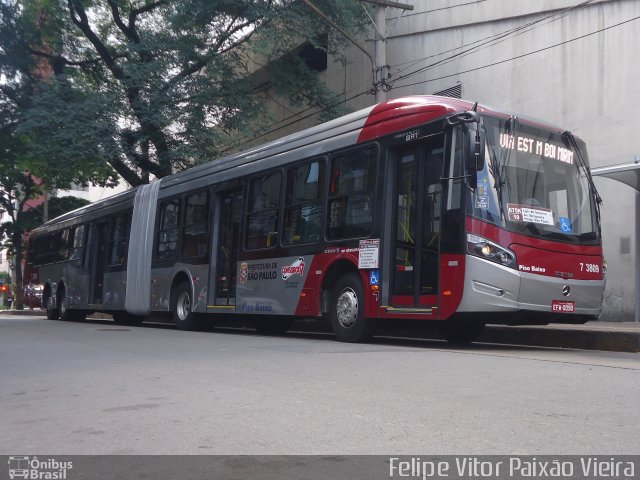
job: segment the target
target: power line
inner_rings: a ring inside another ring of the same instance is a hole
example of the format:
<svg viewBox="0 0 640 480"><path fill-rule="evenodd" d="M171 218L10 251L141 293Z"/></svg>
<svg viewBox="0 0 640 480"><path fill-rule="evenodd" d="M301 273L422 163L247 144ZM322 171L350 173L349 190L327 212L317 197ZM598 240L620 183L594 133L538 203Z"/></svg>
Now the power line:
<svg viewBox="0 0 640 480"><path fill-rule="evenodd" d="M640 17L635 17L628 20L553 45L529 52L524 54L453 74L443 76L418 82L396 86L394 85L397 81L408 77L410 75L403 76L391 82L393 88L403 88L431 82L473 72L512 61L576 41L631 22L640 19ZM367 89L350 97L341 100L324 108L320 108L316 106L311 106L297 113L272 124L269 126L274 126L292 119L315 108L319 108L318 110L309 114L273 129L267 131L249 139L248 141L253 141L281 130L309 118L319 114L328 109L350 101L371 92ZM586 0L580 4L555 13L537 21L529 23L511 30L514 32L543 21L563 13L565 17L567 12L587 5L598 0ZM224 149L220 152L223 154L238 146L242 142L250 136L246 135ZM348 92L342 93L333 98L341 97L356 90L359 87L354 87ZM432 66L429 66L419 70L422 71ZM412 75L419 72L415 71Z"/></svg>
<svg viewBox="0 0 640 480"><path fill-rule="evenodd" d="M484 2L488 0L475 0L464 3L458 4L445 7L437 8L430 10L403 15L396 17L389 18L389 20L393 20L405 18L439 11L447 10L459 7L474 4L478 4Z"/></svg>
<svg viewBox="0 0 640 480"><path fill-rule="evenodd" d="M521 55L488 64L453 74L443 76L436 78L426 80L398 86L397 88L403 88L431 82L473 72L512 61L561 46L605 31L640 19L640 16L638 16L610 26L602 28L584 35L579 36L556 44L532 51Z"/></svg>
<svg viewBox="0 0 640 480"><path fill-rule="evenodd" d="M486 48L496 45L505 41L511 36L518 36L528 32L536 28L548 20L553 22L563 18L573 11L587 6L597 0L586 0L579 4L565 9L542 18L514 28L479 40L456 48L407 63L414 65L423 61L475 44L480 44L451 56L443 59L399 77L395 81L408 77L426 70L435 66L444 64L452 60L483 49L482 47ZM398 70L396 74L403 72L409 67Z"/></svg>
<svg viewBox="0 0 640 480"><path fill-rule="evenodd" d="M370 93L370 90L366 90L336 103L319 109L318 111L312 113L276 128L269 130L249 139L249 141L254 141L258 139L271 134L295 124L301 121L319 114L329 109L352 100L366 94ZM238 140L235 144L224 149L219 153L223 154L231 150L239 145L241 141L249 137L248 135ZM286 118L271 125L274 125L290 119L300 114L296 114ZM309 107L302 112L315 108L319 107Z"/></svg>
<svg viewBox="0 0 640 480"><path fill-rule="evenodd" d="M506 40L509 35L560 15L557 19L551 20L554 21L565 16L573 10L586 6L597 0L586 0L581 3L554 13L543 18L484 38L468 44L420 59L402 63L395 66L410 64L414 65L422 61L432 58L472 45L489 40L489 41L481 44L466 51L457 54L424 67L409 74L396 78L394 82L438 65L443 64L456 58L478 51L480 47L487 45L492 46ZM295 114L273 123L269 126L274 126L303 114L317 107L311 106ZM358 86L354 87L347 92L339 94L335 98L341 97L357 90L367 82L361 82ZM460 4L433 10L426 12L418 12L417 14L440 10L448 9L466 5L478 2L468 2L470 3ZM249 137L247 134L236 142L239 142ZM331 107L350 100L346 99ZM307 115L300 120L308 118L313 115ZM402 69L395 73L399 73L407 69ZM323 110L320 110L314 114L320 114ZM223 150L223 153L229 150L234 147ZM356 95L361 96L369 91ZM490 39L501 40L492 42Z"/></svg>

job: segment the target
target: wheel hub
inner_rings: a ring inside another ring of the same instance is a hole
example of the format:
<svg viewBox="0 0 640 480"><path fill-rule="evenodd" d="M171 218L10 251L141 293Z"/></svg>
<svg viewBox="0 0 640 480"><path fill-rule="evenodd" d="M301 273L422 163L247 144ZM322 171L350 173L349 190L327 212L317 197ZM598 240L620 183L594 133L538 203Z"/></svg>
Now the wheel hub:
<svg viewBox="0 0 640 480"><path fill-rule="evenodd" d="M340 325L345 328L352 328L356 321L358 316L358 300L357 295L354 290L350 288L345 288L340 294L337 301L337 318Z"/></svg>
<svg viewBox="0 0 640 480"><path fill-rule="evenodd" d="M179 295L177 302L176 307L177 314L179 319L183 321L187 319L190 313L191 309L191 303L189 293L182 291Z"/></svg>

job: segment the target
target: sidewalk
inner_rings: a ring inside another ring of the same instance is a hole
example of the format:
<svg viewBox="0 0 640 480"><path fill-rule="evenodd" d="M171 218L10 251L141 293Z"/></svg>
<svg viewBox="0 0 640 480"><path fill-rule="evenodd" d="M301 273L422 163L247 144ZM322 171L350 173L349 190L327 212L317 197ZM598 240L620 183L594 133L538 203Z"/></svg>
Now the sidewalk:
<svg viewBox="0 0 640 480"><path fill-rule="evenodd" d="M640 353L640 323L634 322L589 322L583 325L575 325L557 324L545 326L514 326L488 325L479 339L479 342L547 347ZM404 329L392 330L385 329L382 333L389 336L405 336L417 338L439 338L438 333L419 329L408 330ZM294 326L293 331L328 331L316 322L297 321ZM37 310L2 310L0 314L17 315L28 315L43 316L44 312Z"/></svg>
<svg viewBox="0 0 640 480"><path fill-rule="evenodd" d="M536 346L624 352L640 352L640 323L634 322L596 322L587 322L583 325L573 325L559 324L544 326L511 326L491 325L487 326L480 340L485 342L514 344Z"/></svg>

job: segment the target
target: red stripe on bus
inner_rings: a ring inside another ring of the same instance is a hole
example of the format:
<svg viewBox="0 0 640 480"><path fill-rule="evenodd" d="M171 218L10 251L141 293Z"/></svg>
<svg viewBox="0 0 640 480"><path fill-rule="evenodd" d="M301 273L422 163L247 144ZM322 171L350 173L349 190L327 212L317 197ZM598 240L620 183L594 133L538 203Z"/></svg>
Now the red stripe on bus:
<svg viewBox="0 0 640 480"><path fill-rule="evenodd" d="M467 232L486 238L510 249L516 254L516 258L520 272L529 273L558 278L569 278L577 280L601 280L603 276L602 269L603 251L601 245L579 245L530 237L507 231L489 223L467 216Z"/></svg>
<svg viewBox="0 0 640 480"><path fill-rule="evenodd" d="M384 102L378 105L371 111L359 136L358 143L369 141L380 137L412 128L453 113L467 111L474 105L467 101L450 98L423 96L401 98Z"/></svg>

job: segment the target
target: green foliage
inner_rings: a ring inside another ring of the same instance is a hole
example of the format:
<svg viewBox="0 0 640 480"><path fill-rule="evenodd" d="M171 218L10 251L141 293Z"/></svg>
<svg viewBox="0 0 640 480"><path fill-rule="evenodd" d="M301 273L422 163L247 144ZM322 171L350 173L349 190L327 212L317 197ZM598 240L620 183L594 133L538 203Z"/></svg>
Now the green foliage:
<svg viewBox="0 0 640 480"><path fill-rule="evenodd" d="M51 163L66 167L46 181L57 188L69 182L89 179L102 184L114 181L114 171L133 186L147 182L149 173L158 178L190 166L214 159L236 138L262 130L271 121L265 109L264 94L268 88L289 99L293 105L323 107L326 118L338 113L328 107L332 96L299 56L292 54L306 40L335 53L346 41L303 3L264 0L28 0L3 5L0 26L0 52L13 68L37 83L33 87L16 134L27 140L28 154L24 160L32 173L45 172ZM313 2L345 30L354 31L365 13L357 0L318 0ZM269 66L269 75L256 75L256 60ZM20 52L19 59L7 51Z"/></svg>
<svg viewBox="0 0 640 480"><path fill-rule="evenodd" d="M71 196L53 197L49 199L48 206L48 214L49 218L54 218L87 205L91 202L82 198ZM43 218L43 209L41 205L36 208L29 209L21 214L20 225L24 231L30 231L44 223Z"/></svg>
<svg viewBox="0 0 640 480"><path fill-rule="evenodd" d="M112 184L118 175L133 186L149 182L150 174L158 178L217 157L237 140L268 129L270 120L263 97L272 89L295 105L323 108L325 119L339 113L330 106L332 95L296 52L305 40L336 54L346 41L302 2L273 0L0 0L0 207L11 219L0 226L0 237L15 254L18 266L22 257L24 232L39 220L24 215L24 204L41 194L44 184L49 189L65 189L72 183ZM353 34L365 23L363 8L357 0L314 0L314 4L340 26ZM18 305L21 301L21 269L17 269Z"/></svg>

